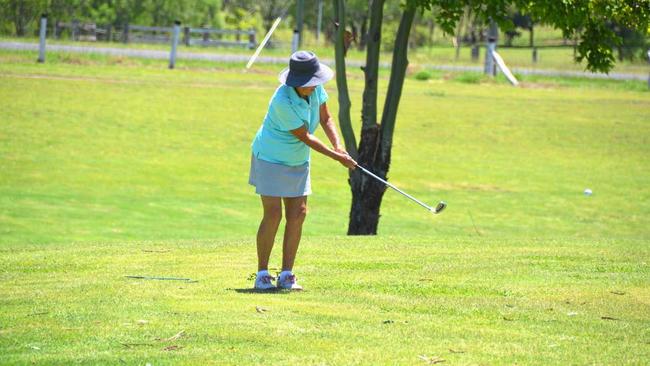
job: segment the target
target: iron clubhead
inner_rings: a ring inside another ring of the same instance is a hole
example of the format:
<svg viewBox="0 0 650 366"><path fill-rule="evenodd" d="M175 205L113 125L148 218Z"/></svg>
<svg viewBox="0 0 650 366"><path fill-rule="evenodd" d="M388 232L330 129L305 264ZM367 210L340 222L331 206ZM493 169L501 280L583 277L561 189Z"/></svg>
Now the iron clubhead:
<svg viewBox="0 0 650 366"><path fill-rule="evenodd" d="M440 201L437 205L432 211L434 214L438 214L443 210L445 209L447 205L444 201Z"/></svg>

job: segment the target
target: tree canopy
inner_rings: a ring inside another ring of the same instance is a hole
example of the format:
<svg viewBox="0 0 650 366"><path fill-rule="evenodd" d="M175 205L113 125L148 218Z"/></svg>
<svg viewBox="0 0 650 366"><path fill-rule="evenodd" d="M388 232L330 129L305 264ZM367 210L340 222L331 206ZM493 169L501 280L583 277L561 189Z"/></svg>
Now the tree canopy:
<svg viewBox="0 0 650 366"><path fill-rule="evenodd" d="M406 6L432 11L439 26L447 33L453 34L457 23L467 7L485 21L491 19L497 22L502 29L511 29L514 25L508 11L513 7L519 9L520 14L529 16L533 22L539 22L551 25L561 30L566 38L579 38L577 61L581 62L585 59L587 70L605 72L610 71L614 64L613 48L623 43L622 37L610 26L611 21L623 27L647 33L650 19L650 0L539 0L535 1L519 0L491 0L485 1L463 0L406 0Z"/></svg>
<svg viewBox="0 0 650 366"><path fill-rule="evenodd" d="M0 0L0 28L6 32L11 28L7 23L12 23L15 30L15 34L20 36L25 35L41 13L48 13L53 20L68 21L75 19L94 22L99 24L120 26L128 22L133 24L152 25L168 25L179 19L188 23L213 27L221 27L224 21L222 9L224 5L222 0Z"/></svg>
<svg viewBox="0 0 650 366"><path fill-rule="evenodd" d="M650 0L489 0L485 1L469 0L391 0L384 3L382 15L382 41L384 50L391 50L403 10L407 8L415 8L421 11L415 16L414 24L422 24L429 33L428 37L414 28L410 41L422 45L430 43L434 25L450 35L454 34L461 18L470 13L474 22L488 23L489 19L495 20L503 31L514 29L513 12L537 24L547 24L561 30L565 38L578 39L577 61L585 61L588 70L605 72L611 69L615 60L613 50L634 47L644 47L650 16ZM121 26L127 23L142 25L167 26L178 20L185 24L218 28L228 28L268 30L276 16L286 10L288 22L294 23L296 0L36 0L0 0L0 33L22 36L36 33L38 16L42 13L48 13L55 21L69 21L75 19L106 25ZM369 26L369 11L372 0L346 0L345 4L347 17L347 24L355 39L357 47L364 48L366 44L365 36ZM305 6L305 24L315 29L318 1L306 1ZM323 14L333 14L335 1L323 0ZM330 40L334 39L332 22L325 16L324 29Z"/></svg>

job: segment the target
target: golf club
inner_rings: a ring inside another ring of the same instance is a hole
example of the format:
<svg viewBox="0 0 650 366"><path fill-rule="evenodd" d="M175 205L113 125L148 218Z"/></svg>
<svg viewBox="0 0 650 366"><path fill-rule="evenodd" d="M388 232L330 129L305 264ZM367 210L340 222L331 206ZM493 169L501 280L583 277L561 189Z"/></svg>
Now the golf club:
<svg viewBox="0 0 650 366"><path fill-rule="evenodd" d="M249 60L246 66L246 70L250 69L250 68L255 61L259 54L270 38L272 34L282 19L282 16L279 16L274 22L272 26L262 41L259 45L256 50L252 56Z"/></svg>
<svg viewBox="0 0 650 366"><path fill-rule="evenodd" d="M357 164L356 166L360 169L365 173L378 180L399 193L415 202L426 209L434 214L440 213L448 205L444 201L440 201L435 208L429 206L410 195L399 189L390 183L379 177L368 170Z"/></svg>
<svg viewBox="0 0 650 366"><path fill-rule="evenodd" d="M281 11L279 16L275 20L271 27L259 45L254 53L249 60L243 72L247 72L251 67L259 55L262 50L269 40L271 36L282 20L286 15L292 2L288 2L285 8Z"/></svg>

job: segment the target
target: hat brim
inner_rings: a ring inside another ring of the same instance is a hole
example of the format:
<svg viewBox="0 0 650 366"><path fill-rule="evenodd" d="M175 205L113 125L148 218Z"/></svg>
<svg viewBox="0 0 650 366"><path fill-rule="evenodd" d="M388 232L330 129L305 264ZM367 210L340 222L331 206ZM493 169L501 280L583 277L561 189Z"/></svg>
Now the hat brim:
<svg viewBox="0 0 650 366"><path fill-rule="evenodd" d="M287 67L279 74L278 78L280 82L288 86L297 87L307 87L320 85L332 79L334 74L333 70L325 64L319 63L319 70L312 75L298 75L290 73L290 69Z"/></svg>

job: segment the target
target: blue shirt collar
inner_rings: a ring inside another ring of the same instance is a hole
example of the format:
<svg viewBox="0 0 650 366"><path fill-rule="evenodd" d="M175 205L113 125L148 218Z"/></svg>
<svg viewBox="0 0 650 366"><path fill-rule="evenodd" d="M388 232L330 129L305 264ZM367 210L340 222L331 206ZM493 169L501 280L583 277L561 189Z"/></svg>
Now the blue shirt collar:
<svg viewBox="0 0 650 366"><path fill-rule="evenodd" d="M286 86L285 84L286 87L291 89L289 93L290 98L293 102L298 103L303 102L307 103L307 101L300 96L297 92L295 88L296 87ZM309 100L309 104L313 103L312 102L312 98L315 92L316 92L314 89L314 93L313 91L308 98Z"/></svg>

